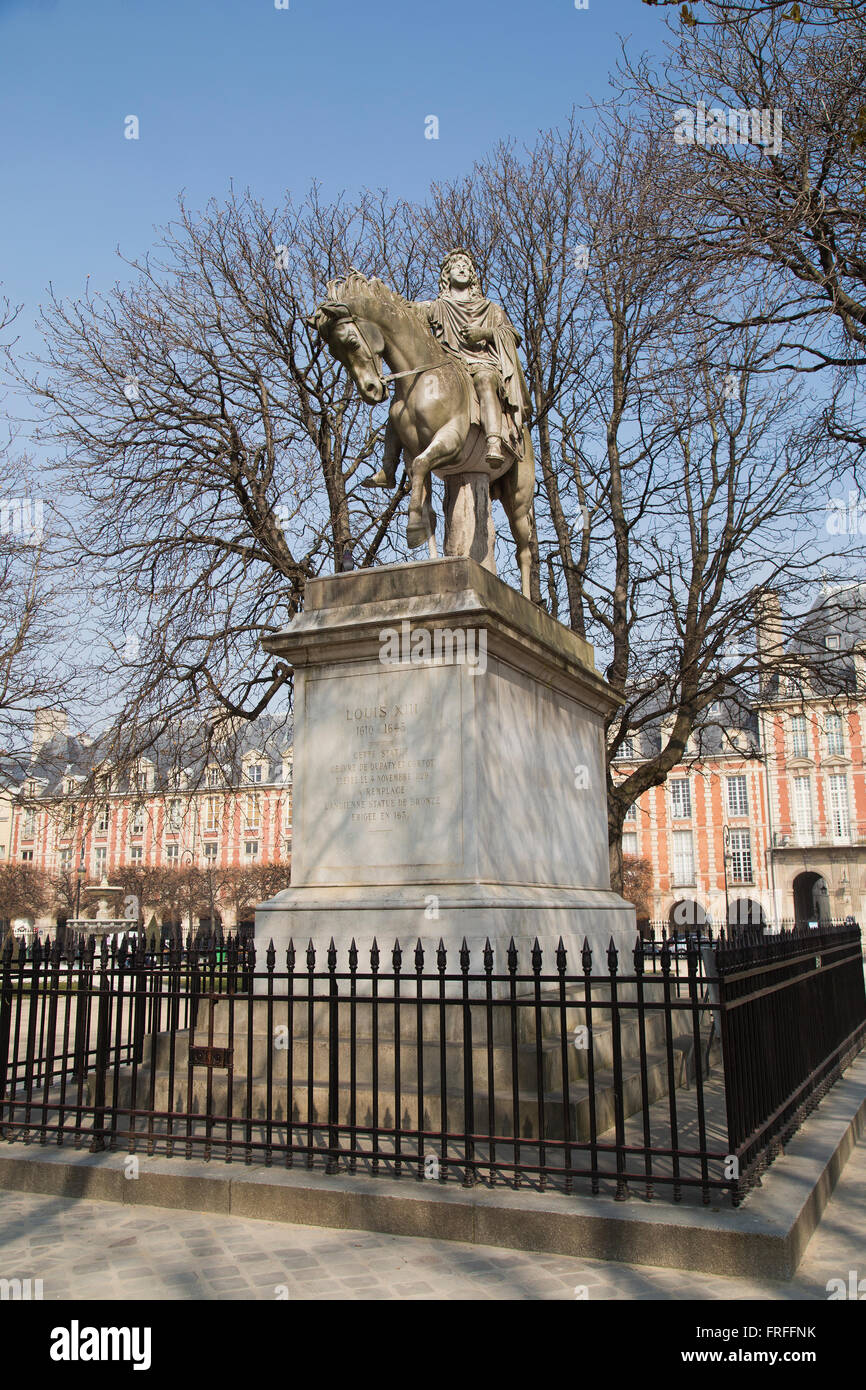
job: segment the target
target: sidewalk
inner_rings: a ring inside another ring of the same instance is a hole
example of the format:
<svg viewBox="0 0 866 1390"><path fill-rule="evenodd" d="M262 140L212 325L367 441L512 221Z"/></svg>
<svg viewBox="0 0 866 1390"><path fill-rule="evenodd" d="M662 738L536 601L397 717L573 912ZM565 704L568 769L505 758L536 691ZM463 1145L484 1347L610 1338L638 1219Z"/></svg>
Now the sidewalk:
<svg viewBox="0 0 866 1390"><path fill-rule="evenodd" d="M793 1281L780 1283L515 1251L443 1241L309 1227L215 1215L5 1192L0 1195L0 1278L42 1278L45 1300L130 1299L325 1299L646 1299L825 1300L828 1278L848 1279L850 1269L866 1279L866 1136L856 1146Z"/></svg>

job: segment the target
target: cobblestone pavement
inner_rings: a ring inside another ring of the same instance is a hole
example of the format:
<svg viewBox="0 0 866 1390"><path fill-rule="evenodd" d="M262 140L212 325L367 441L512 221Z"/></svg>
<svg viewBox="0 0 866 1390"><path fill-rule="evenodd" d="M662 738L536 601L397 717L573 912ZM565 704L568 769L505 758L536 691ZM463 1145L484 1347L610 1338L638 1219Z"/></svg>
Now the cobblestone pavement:
<svg viewBox="0 0 866 1390"><path fill-rule="evenodd" d="M827 1280L856 1270L866 1277L866 1138L857 1146L793 1281L781 1283L515 1251L450 1242L327 1229L143 1207L133 1209L109 1203L0 1192L0 1277L42 1279L45 1300L130 1299L446 1299L700 1299L825 1300Z"/></svg>

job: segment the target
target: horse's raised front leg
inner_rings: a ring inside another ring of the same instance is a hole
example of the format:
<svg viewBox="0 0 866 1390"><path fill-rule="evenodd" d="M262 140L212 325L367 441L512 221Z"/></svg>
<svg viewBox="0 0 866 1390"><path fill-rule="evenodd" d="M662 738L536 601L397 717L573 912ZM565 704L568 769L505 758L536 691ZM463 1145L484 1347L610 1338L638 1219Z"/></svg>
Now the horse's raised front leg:
<svg viewBox="0 0 866 1390"><path fill-rule="evenodd" d="M430 537L431 518L435 517L429 502L429 476L433 469L460 460L465 436L453 421L441 427L424 451L413 460L410 471L412 481L407 528L407 542L414 550Z"/></svg>

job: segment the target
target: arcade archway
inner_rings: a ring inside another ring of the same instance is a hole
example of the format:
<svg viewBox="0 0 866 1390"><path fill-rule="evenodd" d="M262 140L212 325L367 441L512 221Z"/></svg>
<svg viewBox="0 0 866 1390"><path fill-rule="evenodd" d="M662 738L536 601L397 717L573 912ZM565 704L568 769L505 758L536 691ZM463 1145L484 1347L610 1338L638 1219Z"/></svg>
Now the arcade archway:
<svg viewBox="0 0 866 1390"><path fill-rule="evenodd" d="M708 916L704 907L699 902L689 899L683 899L674 903L670 909L668 921L670 935L680 935L689 930L707 928Z"/></svg>
<svg viewBox="0 0 866 1390"><path fill-rule="evenodd" d="M822 875L812 871L804 871L796 876L793 883L794 915L796 925L806 925L810 922L828 923L831 917L828 885Z"/></svg>
<svg viewBox="0 0 866 1390"><path fill-rule="evenodd" d="M738 927L750 927L764 929L767 924L763 908L759 902L750 898L741 898L730 901L728 908L728 925Z"/></svg>

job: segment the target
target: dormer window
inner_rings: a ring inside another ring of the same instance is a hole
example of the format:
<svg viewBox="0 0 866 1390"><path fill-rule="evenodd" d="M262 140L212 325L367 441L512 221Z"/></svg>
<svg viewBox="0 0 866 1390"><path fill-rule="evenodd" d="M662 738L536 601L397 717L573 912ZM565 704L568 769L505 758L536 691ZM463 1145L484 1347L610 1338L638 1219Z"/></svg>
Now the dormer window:
<svg viewBox="0 0 866 1390"><path fill-rule="evenodd" d="M249 784L258 784L262 782L263 766L260 762L248 764L246 768L246 779Z"/></svg>
<svg viewBox="0 0 866 1390"><path fill-rule="evenodd" d="M153 787L154 775L152 765L148 762L143 762L136 767L132 779L134 788L138 791L150 791Z"/></svg>
<svg viewBox="0 0 866 1390"><path fill-rule="evenodd" d="M220 768L211 766L207 770L207 786L210 788L217 788L221 786L222 782Z"/></svg>
<svg viewBox="0 0 866 1390"><path fill-rule="evenodd" d="M828 633L825 637L825 646L827 650L836 651L840 650L840 635L837 633Z"/></svg>

